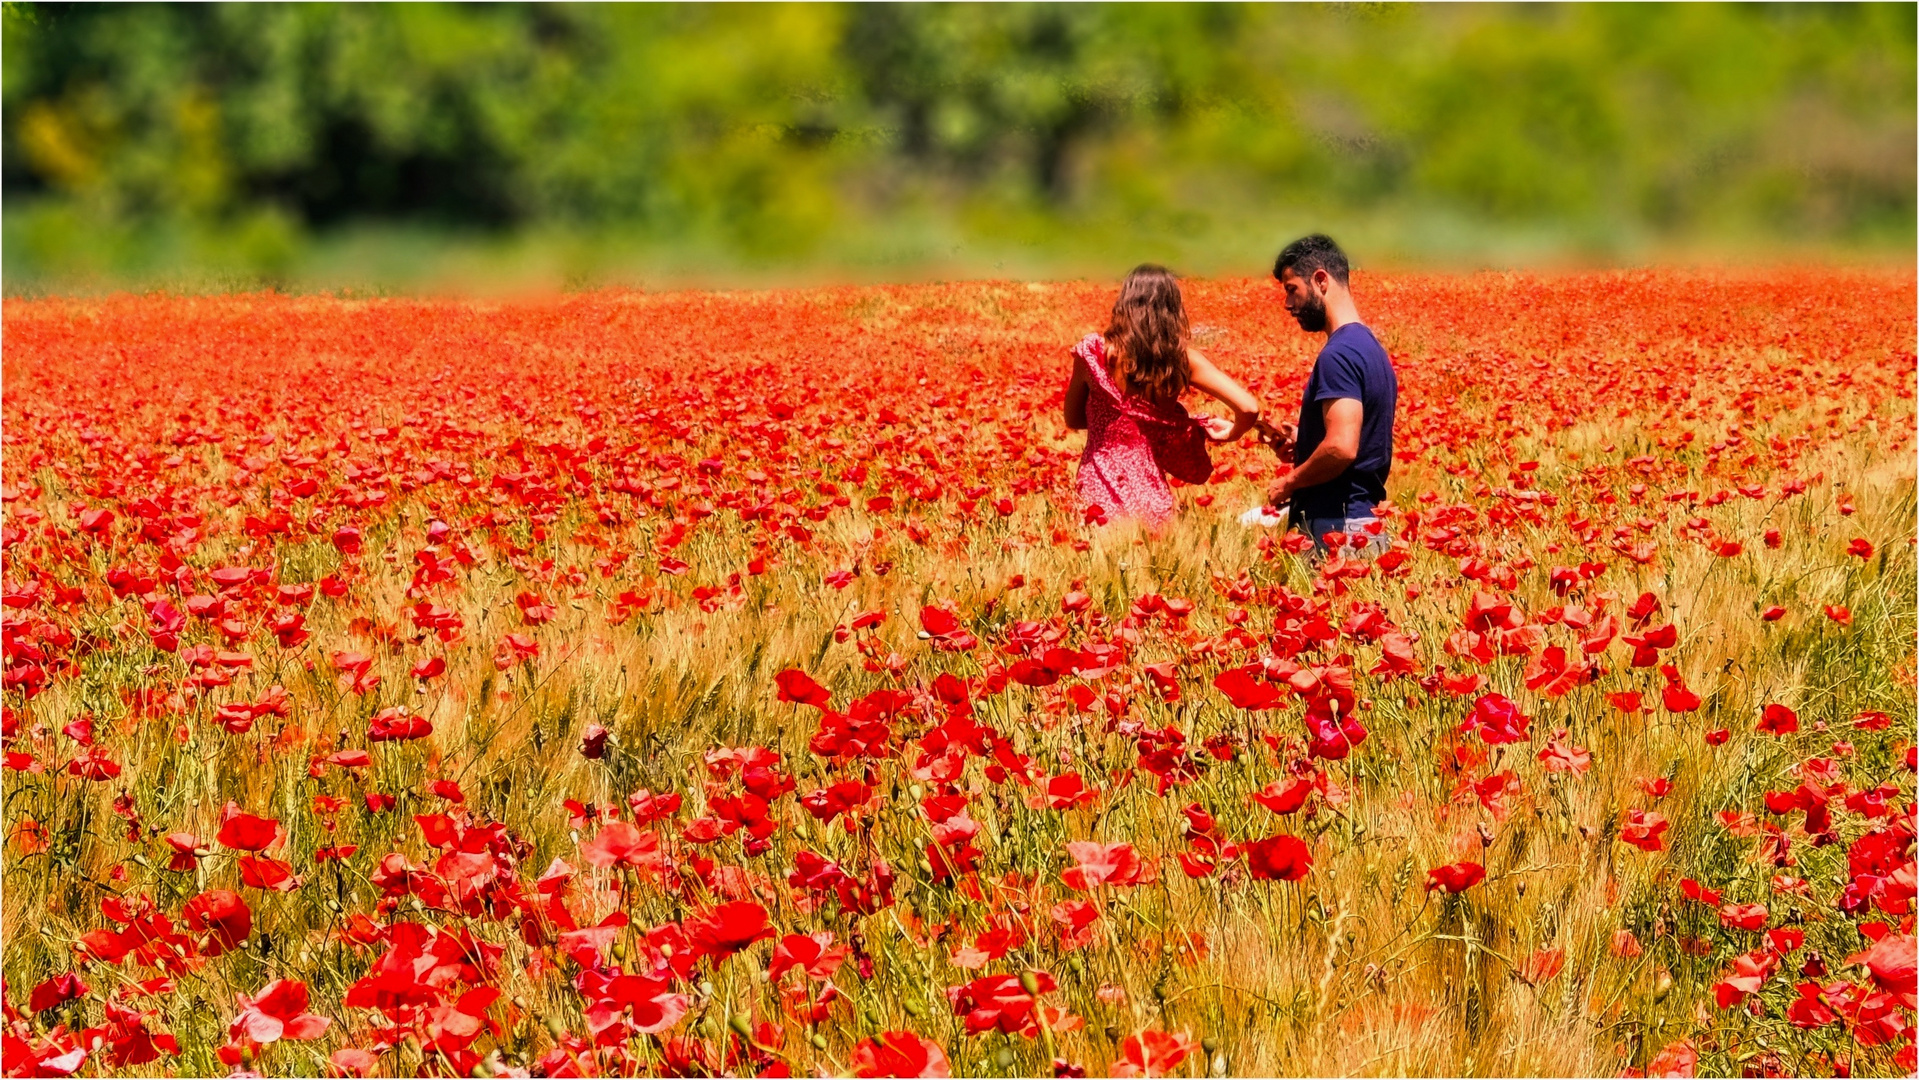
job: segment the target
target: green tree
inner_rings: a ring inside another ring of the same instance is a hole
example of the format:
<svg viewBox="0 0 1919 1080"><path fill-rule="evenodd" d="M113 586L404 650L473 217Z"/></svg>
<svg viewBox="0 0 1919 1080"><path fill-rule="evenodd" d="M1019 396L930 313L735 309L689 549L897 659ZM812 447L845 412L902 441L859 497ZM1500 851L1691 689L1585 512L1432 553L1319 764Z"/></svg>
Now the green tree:
<svg viewBox="0 0 1919 1080"><path fill-rule="evenodd" d="M1909 242L1914 225L1915 9L1907 5L660 5L6 4L0 160L11 270L86 245L102 231L213 236L290 256L305 239L372 224L510 235L546 229L657 245L716 245L759 258L795 259L921 221L985 239L1012 235L1065 247L1091 232L1232 235L1250 221L1452 218L1486 229L1527 228L1682 240L1716 236L1807 242Z"/></svg>

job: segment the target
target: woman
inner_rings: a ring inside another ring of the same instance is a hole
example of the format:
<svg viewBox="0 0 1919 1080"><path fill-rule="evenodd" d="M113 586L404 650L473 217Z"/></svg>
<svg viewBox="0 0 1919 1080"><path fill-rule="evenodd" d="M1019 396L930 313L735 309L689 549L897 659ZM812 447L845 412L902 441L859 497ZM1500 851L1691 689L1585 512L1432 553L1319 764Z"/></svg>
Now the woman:
<svg viewBox="0 0 1919 1080"><path fill-rule="evenodd" d="M1128 517L1158 528L1170 521L1176 510L1166 474L1194 484L1206 482L1212 468L1207 444L1235 442L1254 426L1259 416L1259 401L1189 345L1189 328L1177 280L1166 268L1148 263L1133 270L1123 283L1105 334L1090 334L1073 349L1074 371L1065 393L1065 419L1069 428L1088 432L1076 483L1083 513L1091 522ZM1197 389L1233 409L1234 419L1189 415L1178 399L1189 388Z"/></svg>

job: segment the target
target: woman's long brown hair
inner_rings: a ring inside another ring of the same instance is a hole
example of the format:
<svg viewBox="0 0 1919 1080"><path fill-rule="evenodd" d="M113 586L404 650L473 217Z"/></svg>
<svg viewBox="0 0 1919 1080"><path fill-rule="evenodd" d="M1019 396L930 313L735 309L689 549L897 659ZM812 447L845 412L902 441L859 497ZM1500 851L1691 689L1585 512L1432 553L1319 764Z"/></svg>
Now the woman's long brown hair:
<svg viewBox="0 0 1919 1080"><path fill-rule="evenodd" d="M1111 373L1121 392L1159 402L1175 402L1191 382L1191 366L1187 353L1189 327L1177 278L1164 266L1145 264L1137 267L1126 277L1113 308L1111 322L1104 335L1110 346Z"/></svg>

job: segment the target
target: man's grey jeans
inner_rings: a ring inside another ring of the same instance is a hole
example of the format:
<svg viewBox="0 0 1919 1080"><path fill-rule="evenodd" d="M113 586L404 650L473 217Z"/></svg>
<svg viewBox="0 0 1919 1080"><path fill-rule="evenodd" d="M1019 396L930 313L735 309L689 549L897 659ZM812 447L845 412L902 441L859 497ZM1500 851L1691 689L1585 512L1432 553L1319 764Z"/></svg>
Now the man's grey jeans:
<svg viewBox="0 0 1919 1080"><path fill-rule="evenodd" d="M1323 558L1331 552L1324 538L1329 532L1340 532L1350 538L1339 553L1348 558L1372 558L1390 549L1392 539L1382 530L1377 536L1367 531L1366 527L1378 519L1369 512L1364 512L1362 516L1342 517L1309 518L1304 521L1305 528L1313 543L1315 558Z"/></svg>

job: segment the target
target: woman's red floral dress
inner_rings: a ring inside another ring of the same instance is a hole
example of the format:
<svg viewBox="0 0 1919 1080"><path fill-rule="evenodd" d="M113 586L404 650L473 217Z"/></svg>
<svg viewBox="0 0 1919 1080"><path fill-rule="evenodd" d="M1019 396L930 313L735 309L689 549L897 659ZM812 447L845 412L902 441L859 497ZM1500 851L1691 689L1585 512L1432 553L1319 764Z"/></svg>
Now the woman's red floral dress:
<svg viewBox="0 0 1919 1080"><path fill-rule="evenodd" d="M1166 476L1168 472L1187 483L1204 483L1212 471L1203 430L1179 403L1162 404L1122 393L1107 370L1105 341L1099 334L1090 334L1072 349L1075 361L1090 389L1086 410L1087 438L1077 476L1077 491L1083 513L1097 506L1106 519L1134 519L1155 527L1169 523L1177 510Z"/></svg>

